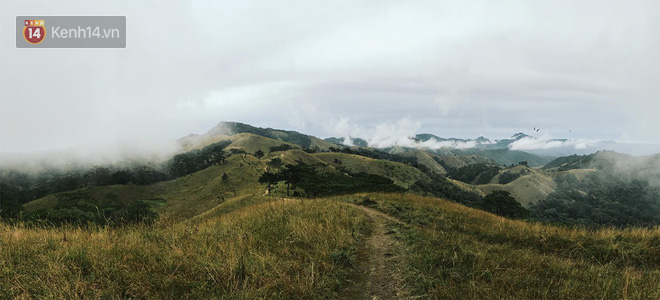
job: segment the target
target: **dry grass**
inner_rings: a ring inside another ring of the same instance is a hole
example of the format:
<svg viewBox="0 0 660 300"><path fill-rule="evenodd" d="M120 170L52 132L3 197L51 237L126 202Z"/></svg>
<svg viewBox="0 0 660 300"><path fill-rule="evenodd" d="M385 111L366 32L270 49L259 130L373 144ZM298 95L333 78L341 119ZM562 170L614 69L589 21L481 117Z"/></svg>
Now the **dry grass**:
<svg viewBox="0 0 660 300"><path fill-rule="evenodd" d="M659 299L660 293L660 229L605 229L593 231L580 229L563 228L510 220L439 199L397 194L371 194L343 198L360 204L367 197L376 203L375 208L408 222L411 226L398 228L397 236L407 244L408 284L412 286L417 294L430 298L471 299L557 299L561 298L582 299Z"/></svg>
<svg viewBox="0 0 660 300"><path fill-rule="evenodd" d="M360 232L368 226L364 213L336 202L324 201L277 200L248 206L226 214L213 215L194 224L182 223L166 224L162 222L153 227L133 227L118 229L99 228L93 229L64 228L60 229L30 229L19 226L0 225L0 298L153 298L166 299L223 297L252 299L257 298L332 298L341 287L348 273L352 252L359 240Z"/></svg>

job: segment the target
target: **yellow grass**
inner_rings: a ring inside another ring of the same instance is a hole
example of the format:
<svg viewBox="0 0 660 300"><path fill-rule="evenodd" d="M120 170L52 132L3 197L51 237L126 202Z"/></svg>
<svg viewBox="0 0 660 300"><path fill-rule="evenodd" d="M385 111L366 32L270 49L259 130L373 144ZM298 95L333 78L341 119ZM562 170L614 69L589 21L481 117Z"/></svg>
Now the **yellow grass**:
<svg viewBox="0 0 660 300"><path fill-rule="evenodd" d="M184 223L166 224L161 223L151 228L146 227L79 229L73 228L51 229L31 229L18 226L0 225L0 298L153 298L164 299L229 297L250 299L259 298L280 299L303 298L332 298L341 288L347 274L346 263L367 224L365 215L358 210L335 202L325 201L278 200L249 206L231 213L212 216L193 225Z"/></svg>
<svg viewBox="0 0 660 300"><path fill-rule="evenodd" d="M417 294L432 298L467 299L501 299L505 298L526 299L659 299L660 293L660 228L649 229L637 228L621 230L617 229L586 230L577 228L565 228L510 220L441 199L397 194L366 194L339 198L356 203L363 202L365 198L377 203L376 208L399 218L411 226L398 228L397 236L407 244L408 282L415 290Z"/></svg>

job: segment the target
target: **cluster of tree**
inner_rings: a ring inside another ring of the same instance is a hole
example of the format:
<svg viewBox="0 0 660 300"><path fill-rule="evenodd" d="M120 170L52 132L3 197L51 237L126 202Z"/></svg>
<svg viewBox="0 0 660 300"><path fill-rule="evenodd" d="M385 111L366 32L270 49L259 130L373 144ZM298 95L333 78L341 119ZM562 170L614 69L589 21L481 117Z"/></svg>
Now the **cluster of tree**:
<svg viewBox="0 0 660 300"><path fill-rule="evenodd" d="M139 223L146 224L152 224L157 217L157 213L152 210L150 204L145 201L127 201L119 198L116 194L108 193L102 201L94 201L90 195L84 190L68 192L57 194L57 203L55 207L51 209L35 211L25 215L22 220L29 224L42 224L54 226L69 225L73 225L84 226L90 224L96 224L106 226L120 226Z"/></svg>
<svg viewBox="0 0 660 300"><path fill-rule="evenodd" d="M295 148L290 145L286 144L280 144L282 145L274 146L273 146L269 148L269 152L271 152L286 151Z"/></svg>
<svg viewBox="0 0 660 300"><path fill-rule="evenodd" d="M528 174L530 172L526 169L521 169L519 172L515 173L508 170L500 174L499 179L499 183L502 184L506 184L511 182L524 175Z"/></svg>
<svg viewBox="0 0 660 300"><path fill-rule="evenodd" d="M394 184L392 180L378 175L362 173L347 173L323 172L318 171L314 165L309 165L297 160L297 164L288 164L277 172L273 172L267 171L260 176L259 182L265 184L269 192L277 183L282 182L286 183L287 195L290 195L292 189L299 188L303 190L307 197L314 197L363 192L402 192L404 189Z"/></svg>
<svg viewBox="0 0 660 300"><path fill-rule="evenodd" d="M2 171L2 188L3 192L0 196L0 210L4 203L18 202L22 204L50 194L72 190L87 186L111 185L132 183L137 184L149 184L169 179L171 175L165 166L157 166L145 164L122 167L108 166L95 166L91 168L80 168L64 170L60 169L49 169L36 173L9 171Z"/></svg>
<svg viewBox="0 0 660 300"><path fill-rule="evenodd" d="M475 163L463 167L457 168L449 168L447 171L447 176L453 179L472 184L486 184L490 182L494 176L498 174L501 169L500 165L495 165L483 163Z"/></svg>
<svg viewBox="0 0 660 300"><path fill-rule="evenodd" d="M0 219L10 219L18 217L23 209L22 204L19 200L18 191L13 187L0 182Z"/></svg>
<svg viewBox="0 0 660 300"><path fill-rule="evenodd" d="M481 207L484 210L508 218L519 219L529 217L530 212L521 205L516 199L511 196L509 192L500 190L497 190L484 197Z"/></svg>
<svg viewBox="0 0 660 300"><path fill-rule="evenodd" d="M623 176L614 172L597 171L589 174L580 181L572 174L555 178L558 188L545 199L530 207L533 217L537 219L556 223L573 224L588 226L654 226L660 224L660 191L658 187L652 185L646 179Z"/></svg>
<svg viewBox="0 0 660 300"><path fill-rule="evenodd" d="M170 162L170 168L172 177L174 178L183 176L202 170L211 166L223 163L230 155L223 150L232 142L228 141L222 141L208 146L201 149L197 149L187 152L175 155Z"/></svg>

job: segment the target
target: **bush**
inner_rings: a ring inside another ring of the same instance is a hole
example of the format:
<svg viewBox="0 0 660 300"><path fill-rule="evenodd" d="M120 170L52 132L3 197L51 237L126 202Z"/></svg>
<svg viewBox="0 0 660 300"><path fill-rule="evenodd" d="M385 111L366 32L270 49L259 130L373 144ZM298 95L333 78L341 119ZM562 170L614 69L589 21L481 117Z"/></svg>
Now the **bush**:
<svg viewBox="0 0 660 300"><path fill-rule="evenodd" d="M293 147L287 144L280 144L282 145L274 146L269 148L269 152L271 152L286 151L291 149L295 149Z"/></svg>

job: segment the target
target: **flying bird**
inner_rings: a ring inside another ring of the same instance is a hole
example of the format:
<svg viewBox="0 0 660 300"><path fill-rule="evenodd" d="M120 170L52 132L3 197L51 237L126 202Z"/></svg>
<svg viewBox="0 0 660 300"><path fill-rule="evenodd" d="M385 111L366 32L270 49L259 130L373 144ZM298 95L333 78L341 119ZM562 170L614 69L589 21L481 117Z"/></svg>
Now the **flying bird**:
<svg viewBox="0 0 660 300"><path fill-rule="evenodd" d="M539 128L540 129L536 129L536 133L537 132L541 129Z"/></svg>

